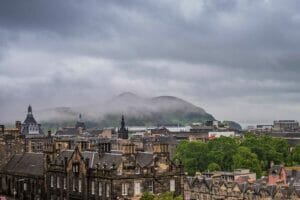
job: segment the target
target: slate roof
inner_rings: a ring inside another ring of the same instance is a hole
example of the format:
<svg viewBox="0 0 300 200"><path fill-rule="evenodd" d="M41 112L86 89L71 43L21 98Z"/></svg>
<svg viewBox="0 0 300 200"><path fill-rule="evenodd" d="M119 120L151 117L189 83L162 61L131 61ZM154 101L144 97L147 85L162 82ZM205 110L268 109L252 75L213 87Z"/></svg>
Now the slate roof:
<svg viewBox="0 0 300 200"><path fill-rule="evenodd" d="M137 158L137 163L142 167L144 167L148 165L152 162L153 158L153 154L152 153L144 152L139 152L137 155L136 160Z"/></svg>
<svg viewBox="0 0 300 200"><path fill-rule="evenodd" d="M24 122L24 124L37 124L37 123L34 117L33 118L33 114L27 114L26 118Z"/></svg>
<svg viewBox="0 0 300 200"><path fill-rule="evenodd" d="M122 162L122 153L120 152L116 152L104 153L100 156L98 152L92 151L84 151L80 153L82 155L84 160L88 158L89 160L89 167L91 168L95 168L98 166L103 168L105 164L107 167L111 167L114 164L117 168ZM139 152L136 157L136 160L138 164L142 167L144 167L152 163L153 158L153 154L152 153L144 152ZM67 150L62 152L61 152L59 156L56 159L56 163L61 163L63 162L65 157L67 157L69 161L74 151L75 150Z"/></svg>
<svg viewBox="0 0 300 200"><path fill-rule="evenodd" d="M84 160L88 158L89 160L89 167L92 168L96 168L97 166L97 164L101 167L105 166L103 165L112 166L113 163L114 164L117 166L122 163L122 154L118 153L105 153L102 155L100 157L98 152L90 151L84 151L80 153L82 154ZM68 150L61 152L61 153L57 158L57 163L59 163L63 161L65 156L66 157L69 159L70 159L74 151L75 150Z"/></svg>
<svg viewBox="0 0 300 200"><path fill-rule="evenodd" d="M7 164L3 167L1 171L3 172L15 174L24 175L28 175L43 176L44 168L44 155L41 153L26 153L22 154L17 154L12 157Z"/></svg>
<svg viewBox="0 0 300 200"><path fill-rule="evenodd" d="M269 198L273 198L277 196L276 195L280 196L279 192L283 195L282 199L290 199L291 195L295 194L296 195L296 199L300 199L300 184L298 185L291 186L285 185L267 185L262 178L261 180L257 180L254 184L248 182L238 183L234 182L231 188L238 186L241 192L245 194L245 193L252 192L256 195L261 197L261 195L266 195L268 199ZM219 187L223 185L225 185L225 187L230 188L230 182L219 180L215 182L213 182L211 178L206 178L203 176L195 176L193 177L187 177L187 184L191 191L195 191L197 192L200 187L199 183L202 177L202 183L207 185L210 191L212 187Z"/></svg>

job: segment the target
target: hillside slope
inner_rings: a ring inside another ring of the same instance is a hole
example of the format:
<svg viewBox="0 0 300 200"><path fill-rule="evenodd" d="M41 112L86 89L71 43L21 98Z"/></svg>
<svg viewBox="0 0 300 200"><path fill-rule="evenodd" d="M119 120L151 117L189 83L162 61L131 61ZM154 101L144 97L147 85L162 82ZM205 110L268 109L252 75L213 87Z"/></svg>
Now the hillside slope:
<svg viewBox="0 0 300 200"><path fill-rule="evenodd" d="M42 116L50 116L42 119L44 125L56 124L60 126L65 124L68 125L75 122L79 113L83 114L84 121L86 121L89 126L105 127L118 126L120 121L121 115L125 115L127 124L131 126L139 126L146 125L153 126L165 124L177 124L186 125L195 122L199 122L209 120L213 120L214 118L211 114L207 113L204 109L194 105L182 99L172 96L162 96L151 98L144 98L132 93L126 92L112 98L107 102L97 105L93 105L77 108L70 108L64 107L45 110L39 114Z"/></svg>

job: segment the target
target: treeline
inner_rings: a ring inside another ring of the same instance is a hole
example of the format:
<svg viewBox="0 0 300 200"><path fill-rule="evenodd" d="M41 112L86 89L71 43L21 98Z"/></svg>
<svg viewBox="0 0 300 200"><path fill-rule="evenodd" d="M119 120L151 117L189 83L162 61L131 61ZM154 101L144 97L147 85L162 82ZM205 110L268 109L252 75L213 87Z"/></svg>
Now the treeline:
<svg viewBox="0 0 300 200"><path fill-rule="evenodd" d="M258 136L249 133L243 138L222 137L212 140L211 140L206 143L199 141L182 141L176 149L174 159L180 159L189 175L193 175L197 172L210 171L216 171L220 170L225 171L232 171L239 168L247 168L256 173L258 178L262 175L266 175L271 163L278 164L283 164L287 166L292 165L300 164L300 144L291 150L286 140L279 138L274 138L267 136Z"/></svg>

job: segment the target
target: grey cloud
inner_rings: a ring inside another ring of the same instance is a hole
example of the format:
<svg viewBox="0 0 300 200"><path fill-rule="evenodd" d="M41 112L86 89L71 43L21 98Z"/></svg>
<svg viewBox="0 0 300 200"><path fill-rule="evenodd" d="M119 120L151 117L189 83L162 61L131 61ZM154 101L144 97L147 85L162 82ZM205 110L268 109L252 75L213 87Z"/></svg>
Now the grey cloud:
<svg viewBox="0 0 300 200"><path fill-rule="evenodd" d="M219 105L224 104L228 109L245 110L245 105L252 105L257 112L265 109L259 106L268 102L268 112L263 120L271 120L277 110L270 111L272 106L291 104L299 107L300 92L298 88L300 71L299 62L300 42L299 37L300 27L299 2L295 0L282 1L278 0L193 0L113 1L100 1L92 0L86 1L70 0L60 1L56 0L50 1L31 0L25 1L5 0L0 2L0 88L2 92L0 96L0 108L7 111L16 104L23 106L31 102L41 107L84 104L85 100L93 101L125 91L130 91L149 96L168 94L183 97L209 109L218 117L237 120L241 117L247 122L247 115L240 113L233 115ZM249 121L254 120L254 113L248 116ZM291 117L297 117L296 112L292 112ZM0 121L8 119L0 116Z"/></svg>

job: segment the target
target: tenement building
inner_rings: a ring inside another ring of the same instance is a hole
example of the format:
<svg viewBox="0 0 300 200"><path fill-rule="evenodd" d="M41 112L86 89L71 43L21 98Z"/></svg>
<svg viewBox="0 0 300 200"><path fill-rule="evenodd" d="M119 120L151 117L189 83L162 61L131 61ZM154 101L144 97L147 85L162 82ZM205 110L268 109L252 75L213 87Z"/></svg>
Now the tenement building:
<svg viewBox="0 0 300 200"><path fill-rule="evenodd" d="M24 139L20 134L21 122L16 120L15 127L11 128L12 127L8 128L3 125L0 125L0 168L9 161L14 154L18 153L22 153L24 150Z"/></svg>
<svg viewBox="0 0 300 200"><path fill-rule="evenodd" d="M24 153L22 154L17 154L13 156L5 166L1 169L0 174L1 181L0 182L0 194L5 194L9 196L14 197L14 199L43 199L44 191L45 190L44 183L44 153Z"/></svg>
<svg viewBox="0 0 300 200"><path fill-rule="evenodd" d="M187 177L185 182L184 191L184 199L187 200L239 200L243 199L244 200L300 200L300 189L299 185L295 184L285 184L282 182L274 184L270 184L266 181L262 180L254 181L249 181L237 182L224 180L221 176L216 176L209 178L200 175L200 176L191 177Z"/></svg>
<svg viewBox="0 0 300 200"><path fill-rule="evenodd" d="M184 176L183 169L180 163L175 163L170 160L167 144L160 143L154 144L154 152L143 152L137 151L134 144L130 143L124 144L122 152L114 151L111 150L111 144L107 142L99 143L98 151L92 151L82 150L78 147L72 150L70 149L61 151L58 155L54 145L49 142L44 149L44 153L29 153L17 154L5 165L0 174L1 178L0 192L10 196L14 196L18 199L46 199L50 200L69 199L103 199L107 200L112 199L139 199L144 192L148 191L155 194L171 191L178 195L183 193L184 182Z"/></svg>

